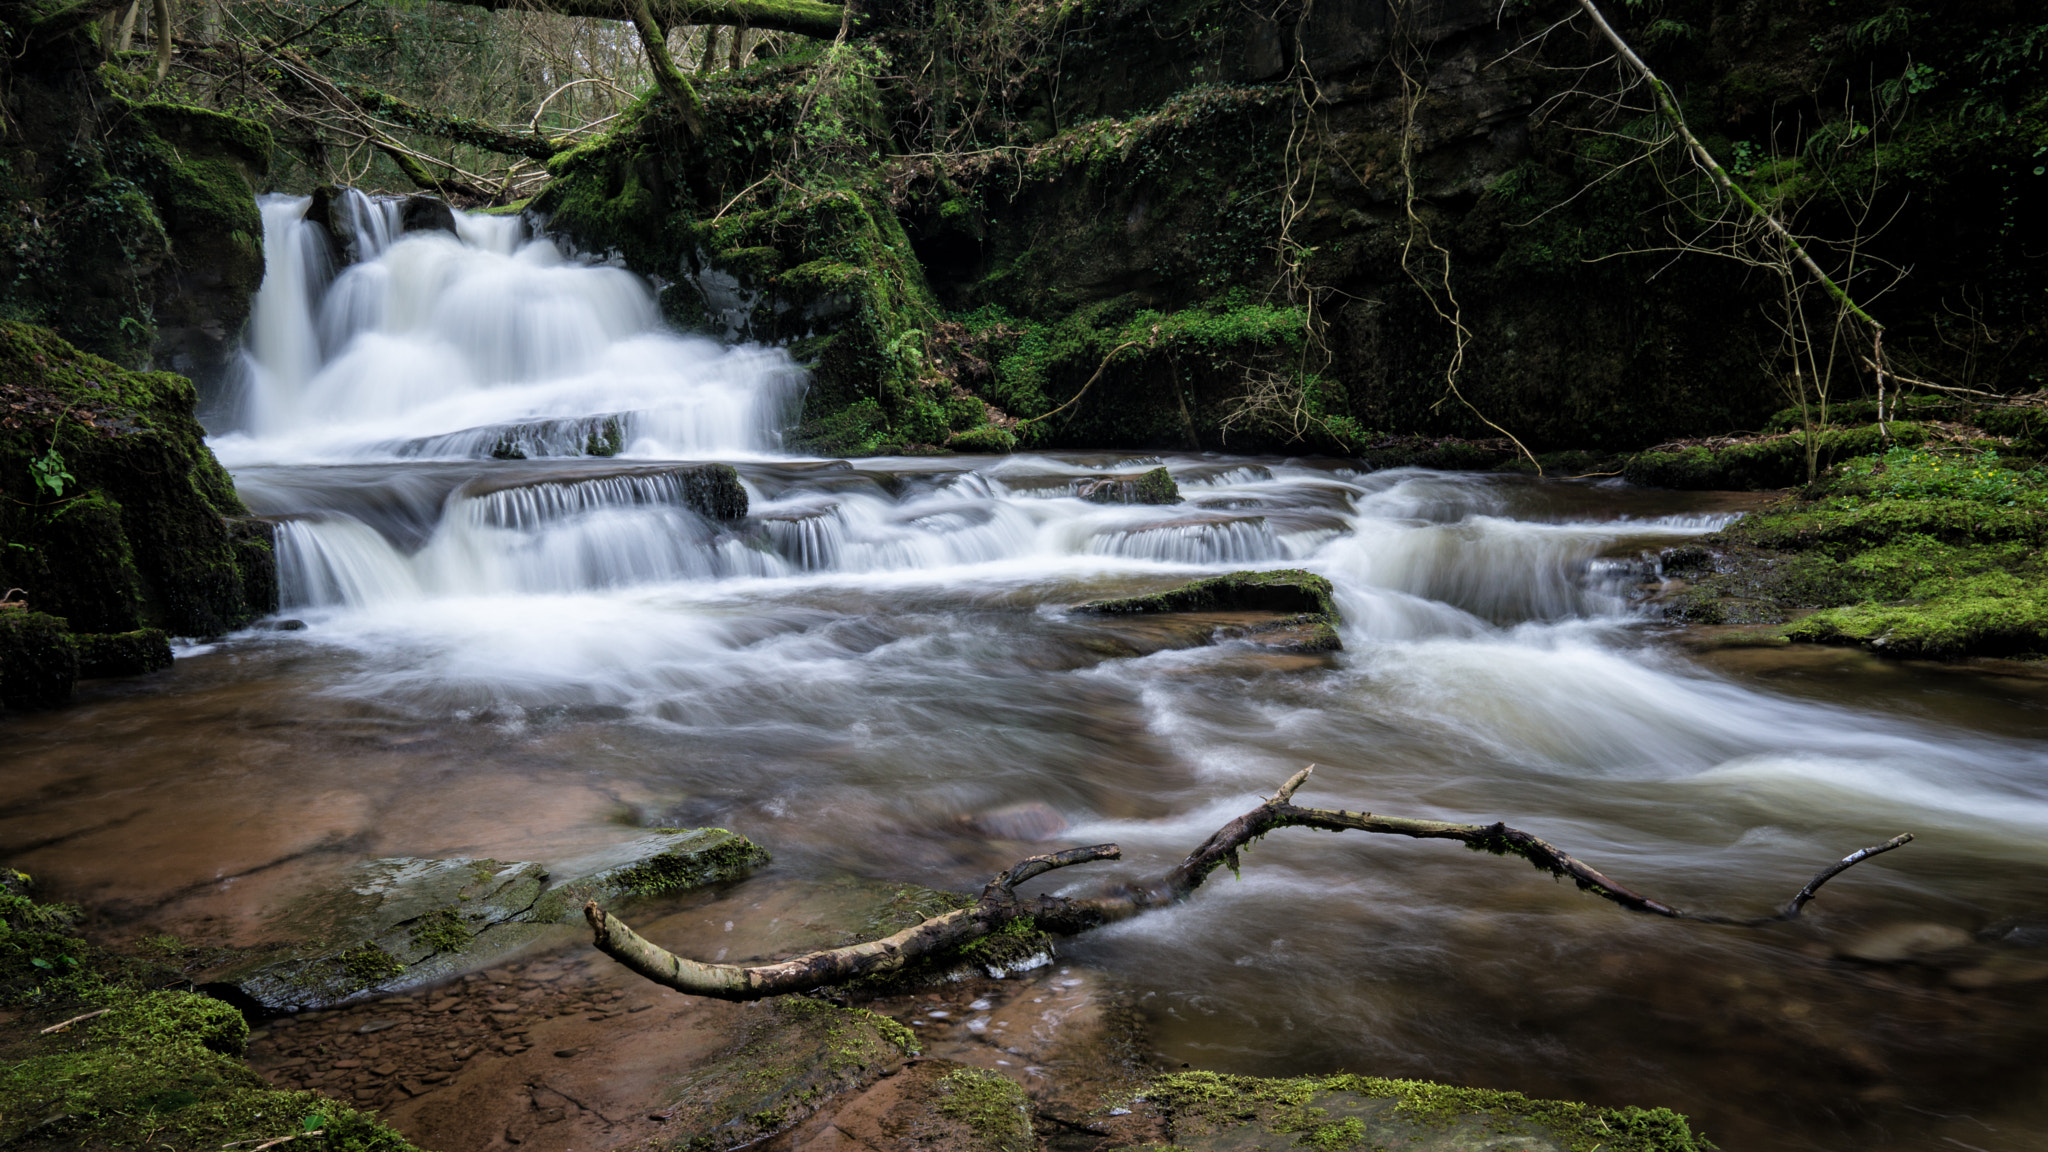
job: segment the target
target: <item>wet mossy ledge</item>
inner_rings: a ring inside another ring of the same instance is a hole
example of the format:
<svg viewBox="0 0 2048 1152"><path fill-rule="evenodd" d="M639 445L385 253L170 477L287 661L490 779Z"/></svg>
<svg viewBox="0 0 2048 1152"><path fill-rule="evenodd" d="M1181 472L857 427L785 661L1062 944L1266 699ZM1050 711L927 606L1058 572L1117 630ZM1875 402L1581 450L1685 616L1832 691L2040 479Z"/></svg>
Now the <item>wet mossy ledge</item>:
<svg viewBox="0 0 2048 1152"><path fill-rule="evenodd" d="M190 976L203 987L254 1012L273 1014L314 1010L430 985L488 966L553 934L556 925L580 923L584 904L672 894L738 880L769 860L768 853L745 837L720 828L654 828L559 877L537 863L465 858L393 858L364 861L349 872L344 883L289 900L262 928L268 944L197 958Z"/></svg>
<svg viewBox="0 0 2048 1152"><path fill-rule="evenodd" d="M101 951L74 934L76 910L34 900L28 875L0 867L0 1008L8 1009L0 1026L0 1147L31 1152L134 1149L204 1152L318 1133L311 1146L348 1152L420 1152L411 1143L369 1114L329 1096L273 1088L241 1060L250 1032L242 1013L221 1000L185 991L156 990L176 975L146 962Z"/></svg>
<svg viewBox="0 0 2048 1152"><path fill-rule="evenodd" d="M13 708L59 703L71 689L52 674L61 661L52 648L72 647L78 676L133 675L168 665L168 635L211 636L242 626L277 606L270 524L248 516L227 475L208 450L194 412L196 393L190 380L167 372L133 372L76 348L45 328L0 320L0 543L0 586L18 607L0 608L0 696ZM76 639L53 640L51 620Z"/></svg>
<svg viewBox="0 0 2048 1152"><path fill-rule="evenodd" d="M1258 642L1264 633L1284 634L1286 649L1306 653L1336 651L1343 647L1338 631L1342 619L1328 579L1297 568L1268 571L1245 571L1199 580L1155 593L1090 602L1073 609L1078 614L1109 616L1140 616L1173 614L1252 613L1271 614L1275 619L1236 624L1222 629L1228 636L1240 636Z"/></svg>
<svg viewBox="0 0 2048 1152"><path fill-rule="evenodd" d="M1889 656L1952 659L1980 656L2042 658L2048 654L2048 476L2030 461L2009 459L1992 449L1902 447L1842 462L1815 483L1686 548L1670 550L1663 558L1663 574L1676 586L1663 597L1667 616L1694 623L1779 626L1774 634L1796 641L1857 645Z"/></svg>
<svg viewBox="0 0 2048 1152"><path fill-rule="evenodd" d="M1575 1102L1536 1100L1514 1092L1446 1086L1429 1082L1346 1075L1269 1080L1196 1071L1162 1075L1151 1082L1134 1104L1160 1116L1173 1146L1194 1152L1259 1147L1316 1149L1325 1152L1398 1148L1421 1152L1461 1152L1466 1149L1514 1147L1519 1152L1709 1152L1716 1146L1691 1130L1686 1118L1668 1109L1608 1108Z"/></svg>

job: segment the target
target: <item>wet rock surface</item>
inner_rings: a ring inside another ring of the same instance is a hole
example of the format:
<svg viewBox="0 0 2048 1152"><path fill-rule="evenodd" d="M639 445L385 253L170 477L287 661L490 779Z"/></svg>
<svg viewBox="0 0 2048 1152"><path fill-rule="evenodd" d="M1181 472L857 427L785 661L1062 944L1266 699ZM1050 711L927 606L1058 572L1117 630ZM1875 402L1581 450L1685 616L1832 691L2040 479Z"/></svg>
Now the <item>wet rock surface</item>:
<svg viewBox="0 0 2048 1152"><path fill-rule="evenodd" d="M1131 654L1241 639L1263 647L1297 653L1318 653L1342 649L1337 627L1341 621L1328 580L1297 568L1266 572L1238 572L1189 583L1151 594L1090 602L1075 609L1076 616L1101 617L1116 621L1110 630L1133 647Z"/></svg>
<svg viewBox="0 0 2048 1152"><path fill-rule="evenodd" d="M292 902L265 927L275 943L248 949L197 974L196 979L219 995L267 1014L328 1007L370 995L420 987L487 966L540 940L551 926L580 916L583 902L682 891L741 876L767 857L747 839L721 829L660 829L611 849L558 878L536 863L463 858L432 860L404 858L373 860L355 867L344 887L303 896Z"/></svg>

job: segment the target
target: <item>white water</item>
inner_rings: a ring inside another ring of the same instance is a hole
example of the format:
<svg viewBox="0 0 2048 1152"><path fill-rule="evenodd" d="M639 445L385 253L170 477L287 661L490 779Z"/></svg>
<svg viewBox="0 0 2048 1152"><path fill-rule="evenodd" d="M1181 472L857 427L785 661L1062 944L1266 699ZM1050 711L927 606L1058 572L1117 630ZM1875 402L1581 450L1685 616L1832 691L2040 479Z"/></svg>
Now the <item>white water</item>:
<svg viewBox="0 0 2048 1152"><path fill-rule="evenodd" d="M1168 1058L1242 1072L1379 1071L1696 1111L1729 1147L1828 1148L1798 1134L1810 1104L1874 1079L1905 1101L1882 1118L1906 1132L1917 1109L2039 1044L1993 994L1904 1028L1886 1022L1935 995L1939 975L1852 972L1826 959L1836 941L1889 918L1975 928L2048 907L2048 770L2036 695L1811 649L1708 664L1664 643L1645 600L1659 550L1726 524L1735 500L1496 476L1360 471L1333 461L1048 455L820 462L777 452L801 379L777 350L724 346L662 330L646 287L621 271L567 261L511 221L463 217L461 237L398 235L390 206L350 200L362 262L342 270L295 200L264 204L272 266L251 329L249 382L215 441L253 508L276 517L285 609L309 626L181 651L188 674L218 687L189 721L206 785L166 777L166 799L213 796L230 765L313 838L343 811L370 814L319 843L370 844L390 855L532 854L530 819L578 788L593 794L581 848L618 840L618 817L739 827L775 849L780 866L970 888L1032 847L982 837L966 817L1015 804L1046 804L1069 822L1062 843L1120 842L1126 858L1058 881L1154 875L1307 761L1311 802L1426 817L1512 821L1650 893L1725 912L1767 911L1827 860L1909 829L1921 840L1835 880L1800 925L1755 935L1644 920L1492 858L1380 838L1276 835L1183 907L1129 921L1076 946L1130 985ZM1327 658L1271 654L1239 641L1131 657L1113 627L1073 605L1245 567L1304 566L1331 579L1344 614L1344 651ZM749 491L748 519L714 523L688 508L672 467L703 459L733 462ZM1167 507L1094 505L1076 498L1084 481L1164 464L1187 499ZM152 821L195 844L247 837L245 804L214 804L227 814ZM120 746L122 723L52 739Z"/></svg>
<svg viewBox="0 0 2048 1152"><path fill-rule="evenodd" d="M520 218L458 215L459 236L440 231L398 232L397 202L376 203L351 191L344 200L360 260L338 271L325 232L304 219L308 199L266 196L261 204L270 265L253 310L242 403L212 442L228 466L284 462L486 458L508 444L527 454L581 454L592 433L615 426L620 456L749 455L772 451L801 381L785 355L771 349L733 348L665 331L648 287L630 272L569 262L546 238L529 238Z"/></svg>

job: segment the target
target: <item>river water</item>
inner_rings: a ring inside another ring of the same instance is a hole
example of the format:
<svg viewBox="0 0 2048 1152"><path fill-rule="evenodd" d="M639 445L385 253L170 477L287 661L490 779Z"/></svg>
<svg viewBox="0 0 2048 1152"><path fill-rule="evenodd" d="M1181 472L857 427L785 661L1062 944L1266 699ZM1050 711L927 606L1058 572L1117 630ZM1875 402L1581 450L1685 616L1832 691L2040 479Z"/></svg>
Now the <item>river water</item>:
<svg viewBox="0 0 2048 1152"><path fill-rule="evenodd" d="M213 444L252 509L278 518L283 615L306 625L186 644L167 675L86 686L76 707L0 727L0 848L96 912L105 931L235 941L260 909L367 856L468 854L564 863L651 824L724 823L770 846L781 876L861 875L963 889L1046 845L1118 841L1126 860L1050 877L1074 892L1103 879L1155 875L1306 762L1319 765L1300 802L1528 828L1643 891L1685 906L1754 914L1781 904L1824 861L1907 830L1919 841L1837 879L1798 925L1739 931L1637 917L1508 861L1423 843L1295 831L1271 837L1186 903L1072 942L1067 960L1103 970L1130 991L1166 1064L1265 1074L1352 1070L1683 1110L1726 1148L2048 1148L2048 751L2048 681L2019 665L1911 666L1834 650L1718 648L1660 622L1642 602L1660 549L1719 528L1755 502L1741 495L1650 492L1602 482L1365 469L1343 460L1084 454L820 461L780 451L804 380L783 354L666 333L645 284L624 272L567 259L511 219L462 217L459 234L399 234L392 205L352 198L360 262L338 271L296 199L265 199L269 258L243 387L208 401ZM1305 657L1232 641L1188 647L1067 610L1087 600L1247 567L1306 567L1333 580L1344 612L1343 652ZM668 465L716 459L738 467L752 502L747 523L714 524L683 505ZM1171 507L1097 505L1074 497L1080 481L1162 464L1188 499ZM1901 933L1950 945L1908 956Z"/></svg>

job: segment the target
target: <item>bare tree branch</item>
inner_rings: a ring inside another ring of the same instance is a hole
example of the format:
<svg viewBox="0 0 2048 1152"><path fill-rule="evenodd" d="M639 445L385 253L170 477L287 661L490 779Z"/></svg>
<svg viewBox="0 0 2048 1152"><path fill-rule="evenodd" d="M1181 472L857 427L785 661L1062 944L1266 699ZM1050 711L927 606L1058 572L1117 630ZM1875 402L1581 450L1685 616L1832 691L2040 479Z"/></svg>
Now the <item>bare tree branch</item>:
<svg viewBox="0 0 2048 1152"><path fill-rule="evenodd" d="M1122 887L1092 898L1016 897L1015 886L1059 867L1122 857L1117 845L1098 845L1027 858L991 880L975 905L933 917L885 938L757 966L707 964L676 955L640 937L623 921L591 902L584 907L597 948L645 978L687 994L739 1001L800 992L902 970L913 961L959 947L1024 919L1048 933L1072 934L1187 899L1219 866L1238 870L1240 849L1279 828L1300 827L1452 840L1492 854L1520 856L1538 868L1631 911L1707 924L1753 927L1795 920L1824 884L1852 866L1911 842L1911 833L1853 853L1819 871L1779 912L1759 917L1730 917L1684 910L1631 889L1535 835L1502 824L1476 825L1295 806L1291 798L1313 773L1312 765L1297 773L1257 807L1223 826L1154 886Z"/></svg>

